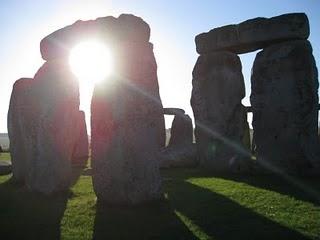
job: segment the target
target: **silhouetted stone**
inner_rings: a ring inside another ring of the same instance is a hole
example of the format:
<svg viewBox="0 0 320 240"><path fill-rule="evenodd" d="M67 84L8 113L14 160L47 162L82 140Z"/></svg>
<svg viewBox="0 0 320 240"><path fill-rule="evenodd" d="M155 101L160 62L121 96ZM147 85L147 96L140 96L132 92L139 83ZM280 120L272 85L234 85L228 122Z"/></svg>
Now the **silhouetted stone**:
<svg viewBox="0 0 320 240"><path fill-rule="evenodd" d="M83 111L79 111L78 115L77 124L78 122L76 133L74 134L77 134L75 147L73 151L72 158L72 164L80 167L84 167L86 166L89 155L89 148L88 137L85 119L85 114Z"/></svg>
<svg viewBox="0 0 320 240"><path fill-rule="evenodd" d="M150 29L147 23L146 23L140 18L130 14L121 14L117 19L111 16L98 18L96 20L82 21L80 20L71 25L67 26L52 33L43 39L40 44L42 58L45 60L50 60L60 58L64 58L68 56L71 49L79 42L88 38L89 37L101 39L105 42L112 45L122 41L128 41L126 40L141 42L148 42L150 37Z"/></svg>
<svg viewBox="0 0 320 240"><path fill-rule="evenodd" d="M79 94L78 83L73 74L70 72L68 63L61 61L45 62L44 64L35 75L30 93L37 102L32 106L33 116L32 135L29 143L27 143L32 153L32 157L26 182L29 189L47 194L67 190L71 183L71 176L72 174L71 163L73 151L77 140L77 133L78 128L77 124L79 113Z"/></svg>
<svg viewBox="0 0 320 240"><path fill-rule="evenodd" d="M289 41L269 47L258 53L254 63L252 74L251 83L252 88L251 99L253 110L253 116L254 138L256 143L258 160L259 163L274 171L300 172L302 173L313 167L320 167L320 163L319 144L317 135L318 123L318 81L317 70L310 43L304 40L299 40L295 41Z"/></svg>
<svg viewBox="0 0 320 240"><path fill-rule="evenodd" d="M160 166L161 168L190 167L194 167L198 165L196 153L197 153L196 145L192 143L190 144L191 143L187 144L173 146L169 146L165 148L161 151L161 161Z"/></svg>
<svg viewBox="0 0 320 240"><path fill-rule="evenodd" d="M178 115L178 114L182 115L186 112L182 109L178 108L164 108L163 110L165 115Z"/></svg>
<svg viewBox="0 0 320 240"><path fill-rule="evenodd" d="M8 136L10 140L10 149L12 166L13 178L17 181L24 182L30 168L30 163L32 160L32 151L30 150L32 147L32 143L31 139L35 133L33 131L33 122L34 116L33 105L32 103L37 99L31 94L30 90L33 80L34 79L28 78L21 78L14 83L10 101L10 104L8 112Z"/></svg>
<svg viewBox="0 0 320 240"><path fill-rule="evenodd" d="M186 114L182 114L184 115L176 115L172 123L171 131L171 135L169 143L169 146L190 145L193 141L193 127L191 118Z"/></svg>
<svg viewBox="0 0 320 240"><path fill-rule="evenodd" d="M91 118L93 183L95 192L99 200L114 204L135 204L161 198L161 181L159 169L160 151L164 145L165 137L165 130L162 104L160 99L157 75L157 67L153 52L152 44L134 41L120 42L115 50L116 76L111 76L104 82L96 86L91 105Z"/></svg>
<svg viewBox="0 0 320 240"><path fill-rule="evenodd" d="M6 175L11 173L12 171L12 166L9 162L1 161L0 162L0 175Z"/></svg>
<svg viewBox="0 0 320 240"><path fill-rule="evenodd" d="M213 29L206 33L199 34L195 39L197 48L197 52L201 54L219 50L227 50L236 53L243 53L257 50L271 45L276 43L293 39L307 39L309 35L309 24L307 16L303 13L292 13L290 14L286 14L271 18L256 18L245 21L237 25L229 25Z"/></svg>
<svg viewBox="0 0 320 240"><path fill-rule="evenodd" d="M201 55L198 59L193 71L193 85L191 103L193 109L196 125L195 134L199 158L201 166L207 168L217 171L228 171L232 169L238 169L242 162L245 151L242 143L245 132L246 124L246 111L241 101L245 94L244 82L241 70L241 63L238 56L229 52L217 52L206 55Z"/></svg>

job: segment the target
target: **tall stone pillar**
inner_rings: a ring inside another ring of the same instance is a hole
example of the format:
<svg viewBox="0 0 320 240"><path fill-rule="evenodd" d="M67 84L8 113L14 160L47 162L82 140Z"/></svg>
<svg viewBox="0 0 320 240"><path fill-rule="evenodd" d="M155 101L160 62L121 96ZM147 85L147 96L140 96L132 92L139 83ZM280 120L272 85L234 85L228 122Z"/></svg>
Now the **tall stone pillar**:
<svg viewBox="0 0 320 240"><path fill-rule="evenodd" d="M251 100L253 111L253 117L254 137L256 144L259 163L274 171L285 171L291 173L302 173L320 165L319 145L317 133L318 125L318 74L310 43L306 40L294 40L272 45L257 54L252 71L251 83L252 87Z"/></svg>
<svg viewBox="0 0 320 240"><path fill-rule="evenodd" d="M217 171L229 171L237 165L243 158L243 146L242 139L243 139L246 121L246 112L241 102L245 95L244 81L241 69L241 63L239 58L235 53L224 51L203 54L199 57L193 71L193 85L191 103L195 118L196 126L195 133L199 157L201 166Z"/></svg>
<svg viewBox="0 0 320 240"><path fill-rule="evenodd" d="M119 36L127 36L127 39L118 42L114 49L114 74L100 84L95 87L91 105L91 117L93 184L98 200L114 204L122 204L131 205L161 198L161 182L159 169L160 151L164 145L165 129L162 104L160 99L157 75L157 67L153 52L153 47L149 40L149 26L141 19L131 15L121 17L117 19L119 26L115 22L115 27L118 31ZM148 36L145 40L134 41L131 35ZM134 29L126 28L126 21L137 23Z"/></svg>

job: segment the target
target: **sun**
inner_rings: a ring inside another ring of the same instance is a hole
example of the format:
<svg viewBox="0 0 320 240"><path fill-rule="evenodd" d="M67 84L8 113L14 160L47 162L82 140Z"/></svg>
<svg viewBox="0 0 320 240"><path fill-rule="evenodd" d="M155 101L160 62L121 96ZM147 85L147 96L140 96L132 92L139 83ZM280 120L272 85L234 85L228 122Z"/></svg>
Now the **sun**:
<svg viewBox="0 0 320 240"><path fill-rule="evenodd" d="M112 69L112 59L110 51L107 46L98 41L94 40L82 42L77 45L71 50L69 58L69 63L72 71L76 76L80 82L87 83L96 83L104 79L111 73Z"/></svg>

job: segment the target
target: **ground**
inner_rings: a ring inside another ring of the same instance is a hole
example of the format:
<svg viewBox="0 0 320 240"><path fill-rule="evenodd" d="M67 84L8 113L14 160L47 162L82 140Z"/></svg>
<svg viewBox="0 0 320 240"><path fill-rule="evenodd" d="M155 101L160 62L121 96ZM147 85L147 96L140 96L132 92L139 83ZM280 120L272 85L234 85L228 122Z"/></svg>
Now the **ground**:
<svg viewBox="0 0 320 240"><path fill-rule="evenodd" d="M10 176L0 176L0 239L169 239L316 239L320 239L320 179L307 179L303 180L295 178L272 176L215 176L197 169L174 169L162 171L164 186L164 200L131 208L125 207L105 206L97 203L92 187L91 177L82 175L79 180L72 188L70 192L48 197L33 193L28 193L25 189L10 182ZM9 154L1 154L0 159L9 159Z"/></svg>

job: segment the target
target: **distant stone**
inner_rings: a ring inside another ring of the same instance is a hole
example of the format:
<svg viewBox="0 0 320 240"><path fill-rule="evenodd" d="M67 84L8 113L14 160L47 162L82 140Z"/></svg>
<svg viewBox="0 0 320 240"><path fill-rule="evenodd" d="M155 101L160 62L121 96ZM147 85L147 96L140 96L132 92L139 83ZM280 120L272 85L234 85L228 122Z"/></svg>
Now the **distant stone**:
<svg viewBox="0 0 320 240"><path fill-rule="evenodd" d="M78 129L79 109L79 93L78 82L70 71L68 63L61 61L52 61L44 63L35 76L30 93L36 101L32 107L33 116L32 120L31 135L29 142L27 143L28 149L32 154L32 160L26 181L28 188L33 191L37 191L46 194L67 190L70 187L72 175L71 161L78 137L76 133Z"/></svg>
<svg viewBox="0 0 320 240"><path fill-rule="evenodd" d="M244 79L241 70L241 62L237 55L230 52L217 52L199 56L193 71L193 85L191 103L194 114L196 125L195 132L199 161L200 166L216 171L229 171L238 170L242 164L248 151L243 145L243 141L247 124L245 107L240 103L245 95Z"/></svg>
<svg viewBox="0 0 320 240"><path fill-rule="evenodd" d="M289 41L271 46L258 53L253 65L251 83L252 89L250 98L253 110L253 117L254 137L256 145L257 157L257 161L266 168L273 171L283 171L291 173L304 173L314 168L320 169L320 155L319 142L317 134L318 126L318 79L317 70L310 43L305 40L297 40L295 41Z"/></svg>
<svg viewBox="0 0 320 240"><path fill-rule="evenodd" d="M196 167L198 163L197 160L197 152L196 145L191 143L187 145L187 144L176 146L169 146L165 148L161 151L161 158L160 167L162 168L166 168L187 167Z"/></svg>
<svg viewBox="0 0 320 240"><path fill-rule="evenodd" d="M21 78L14 83L12 92L10 102L8 113L8 120L7 124L8 128L8 136L10 140L10 148L12 167L13 177L16 181L20 182L24 182L28 173L30 172L30 164L32 160L33 156L32 151L29 149L32 147L32 143L31 139L34 134L33 129L33 125L34 113L33 104L37 98L32 95L30 90L32 85L33 79L29 78Z"/></svg>
<svg viewBox="0 0 320 240"><path fill-rule="evenodd" d="M6 175L11 173L12 171L12 166L9 162L1 161L0 162L0 175Z"/></svg>
<svg viewBox="0 0 320 240"><path fill-rule="evenodd" d="M88 159L89 155L89 146L88 137L85 119L85 114L83 111L79 111L78 115L77 124L78 122L76 133L74 134L77 134L76 140L75 147L72 154L72 164L81 167L85 167L87 164Z"/></svg>
<svg viewBox="0 0 320 240"><path fill-rule="evenodd" d="M165 129L162 103L160 97L157 76L157 67L153 52L152 44L135 42L128 38L128 41L119 43L115 56L117 76L113 76L96 86L91 103L91 117L93 186L99 201L115 204L123 204L130 205L158 199L162 197L161 186L161 179L159 170L160 152L164 145L165 137Z"/></svg>
<svg viewBox="0 0 320 240"><path fill-rule="evenodd" d="M183 145L187 146L193 143L193 127L191 118L186 114L182 114L184 115L176 115L172 123L169 145L170 146L179 146Z"/></svg>
<svg viewBox="0 0 320 240"><path fill-rule="evenodd" d="M164 108L163 110L165 115L183 115L185 112L183 109L177 108Z"/></svg>
<svg viewBox="0 0 320 240"><path fill-rule="evenodd" d="M236 53L244 53L253 51L267 47L273 44L294 39L307 39L309 35L309 22L305 13L292 13L278 16L267 19L268 18L256 18L248 20L236 25L229 25L213 29L209 32L198 35L195 40L196 42L197 52L200 54L208 53L213 51L224 50L230 51Z"/></svg>
<svg viewBox="0 0 320 240"><path fill-rule="evenodd" d="M45 60L50 60L64 58L69 55L69 51L76 45L82 41L88 40L88 36L100 39L110 45L116 44L119 42L128 40L147 43L150 37L150 30L149 25L140 18L130 14L121 14L117 19L111 16L98 18L96 20L82 21L80 20L71 25L65 27L54 32L42 39L40 46L42 58Z"/></svg>

